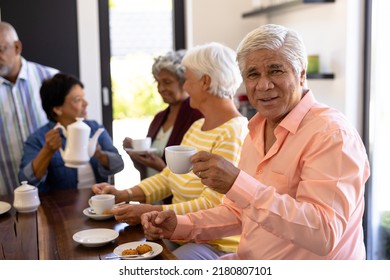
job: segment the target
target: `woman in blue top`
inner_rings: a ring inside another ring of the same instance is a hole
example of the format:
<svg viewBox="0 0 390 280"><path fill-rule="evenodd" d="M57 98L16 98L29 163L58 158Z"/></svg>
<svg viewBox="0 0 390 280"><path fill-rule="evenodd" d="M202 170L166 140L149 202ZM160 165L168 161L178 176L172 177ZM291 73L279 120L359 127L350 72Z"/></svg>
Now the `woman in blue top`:
<svg viewBox="0 0 390 280"><path fill-rule="evenodd" d="M95 154L91 158L88 164L82 167L74 168L66 167L59 151L61 147L65 149L66 143L66 139L63 135L61 129L56 128L57 123L61 124L65 128L76 121L76 117L86 119L88 102L86 101L82 83L76 78L68 74L60 73L45 81L42 85L40 91L42 106L49 120L47 124L41 127L28 138L24 145L23 155L20 167L19 176L20 181L28 181L28 183L38 187L39 191L46 191L62 189L79 188L87 188L98 182L106 182L109 176L121 171L124 167L122 158L114 146L111 138L105 129L99 137ZM97 129L101 127L96 121L88 120L83 121L91 128L91 135L94 135Z"/></svg>

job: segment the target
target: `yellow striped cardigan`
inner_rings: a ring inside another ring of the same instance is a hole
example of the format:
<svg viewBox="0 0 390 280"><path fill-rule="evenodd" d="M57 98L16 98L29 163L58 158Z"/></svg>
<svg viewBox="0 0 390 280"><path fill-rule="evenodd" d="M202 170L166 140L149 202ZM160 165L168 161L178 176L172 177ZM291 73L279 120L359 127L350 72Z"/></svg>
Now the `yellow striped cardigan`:
<svg viewBox="0 0 390 280"><path fill-rule="evenodd" d="M172 204L168 205L162 205L164 210L170 209L174 210L177 214L185 214L191 212L195 212L199 210L211 208L219 204L224 196L214 191L201 183L200 179L192 172L185 174L174 174L166 167L163 171L151 177L144 179L139 185L144 192L146 197L146 203L150 204L154 202L159 201L172 194L173 195ZM181 144L194 147L199 151L203 150L220 155L233 163L237 166L240 157L241 149L244 139L248 131L247 126L248 120L244 117L236 117L214 129L206 131L202 131L204 119L200 119L193 124L184 136ZM208 242L220 250L228 252L235 252L239 241L239 236L233 236Z"/></svg>

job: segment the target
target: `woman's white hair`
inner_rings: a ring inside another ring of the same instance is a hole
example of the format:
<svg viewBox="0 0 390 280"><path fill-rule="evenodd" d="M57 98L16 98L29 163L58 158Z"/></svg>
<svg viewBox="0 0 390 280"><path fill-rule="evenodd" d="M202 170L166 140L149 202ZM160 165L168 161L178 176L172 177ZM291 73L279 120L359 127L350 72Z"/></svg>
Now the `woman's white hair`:
<svg viewBox="0 0 390 280"><path fill-rule="evenodd" d="M235 51L219 43L214 42L194 47L187 51L187 52L183 59L182 63L186 69L192 70L198 79L205 75L209 75L211 82L208 92L222 98L233 98L242 81L242 79L236 60L236 55Z"/></svg>
<svg viewBox="0 0 390 280"><path fill-rule="evenodd" d="M271 24L263 25L255 29L246 35L237 48L237 59L241 73L245 70L245 62L248 55L253 52L262 49L267 49L273 51L280 51L281 53L293 67L297 75L300 75L302 70L306 70L307 64L307 53L303 41L297 32L280 25Z"/></svg>

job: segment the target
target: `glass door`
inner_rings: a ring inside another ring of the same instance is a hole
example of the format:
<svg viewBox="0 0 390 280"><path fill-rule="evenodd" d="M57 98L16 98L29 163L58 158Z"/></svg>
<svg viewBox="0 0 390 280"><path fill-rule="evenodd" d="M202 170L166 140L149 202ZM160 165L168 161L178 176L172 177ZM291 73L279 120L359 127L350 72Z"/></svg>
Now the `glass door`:
<svg viewBox="0 0 390 280"><path fill-rule="evenodd" d="M140 178L139 173L134 167L132 162L122 147L122 142L125 137L138 138L145 137L152 117L159 111L166 107L157 91L151 71L154 57L174 49L173 28L173 0L110 0L109 11L111 58L110 62L111 70L113 117L113 136L114 144L122 155L125 162L125 170L115 175L115 184L117 188L127 188L139 183Z"/></svg>
<svg viewBox="0 0 390 280"><path fill-rule="evenodd" d="M371 183L369 188L367 206L367 231L368 259L390 259L390 186L388 174L388 161L390 157L390 110L387 108L390 103L390 97L388 83L388 71L390 63L390 57L389 53L390 45L390 39L387 28L390 24L390 1L386 0L369 0L368 9L370 13L367 18L371 18L371 24L368 31L371 35L371 48L368 54L371 69L368 84L368 92L370 92L368 106L368 138L371 168Z"/></svg>

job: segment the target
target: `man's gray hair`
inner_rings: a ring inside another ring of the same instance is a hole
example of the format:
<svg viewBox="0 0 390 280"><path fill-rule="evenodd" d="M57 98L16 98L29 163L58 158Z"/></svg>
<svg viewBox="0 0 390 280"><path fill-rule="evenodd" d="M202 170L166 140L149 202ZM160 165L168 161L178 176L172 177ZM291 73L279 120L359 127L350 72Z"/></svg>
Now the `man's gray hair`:
<svg viewBox="0 0 390 280"><path fill-rule="evenodd" d="M241 73L244 71L246 58L252 52L262 49L267 49L273 51L280 51L282 54L293 67L297 75L300 75L301 71L307 68L307 53L303 41L297 32L280 25L270 24L264 25L257 28L246 35L237 48L237 59Z"/></svg>
<svg viewBox="0 0 390 280"><path fill-rule="evenodd" d="M12 43L19 40L18 35L16 31L12 25L6 22L2 21L0 21L0 33L3 33L8 36L7 41L8 39L9 43L13 42Z"/></svg>

